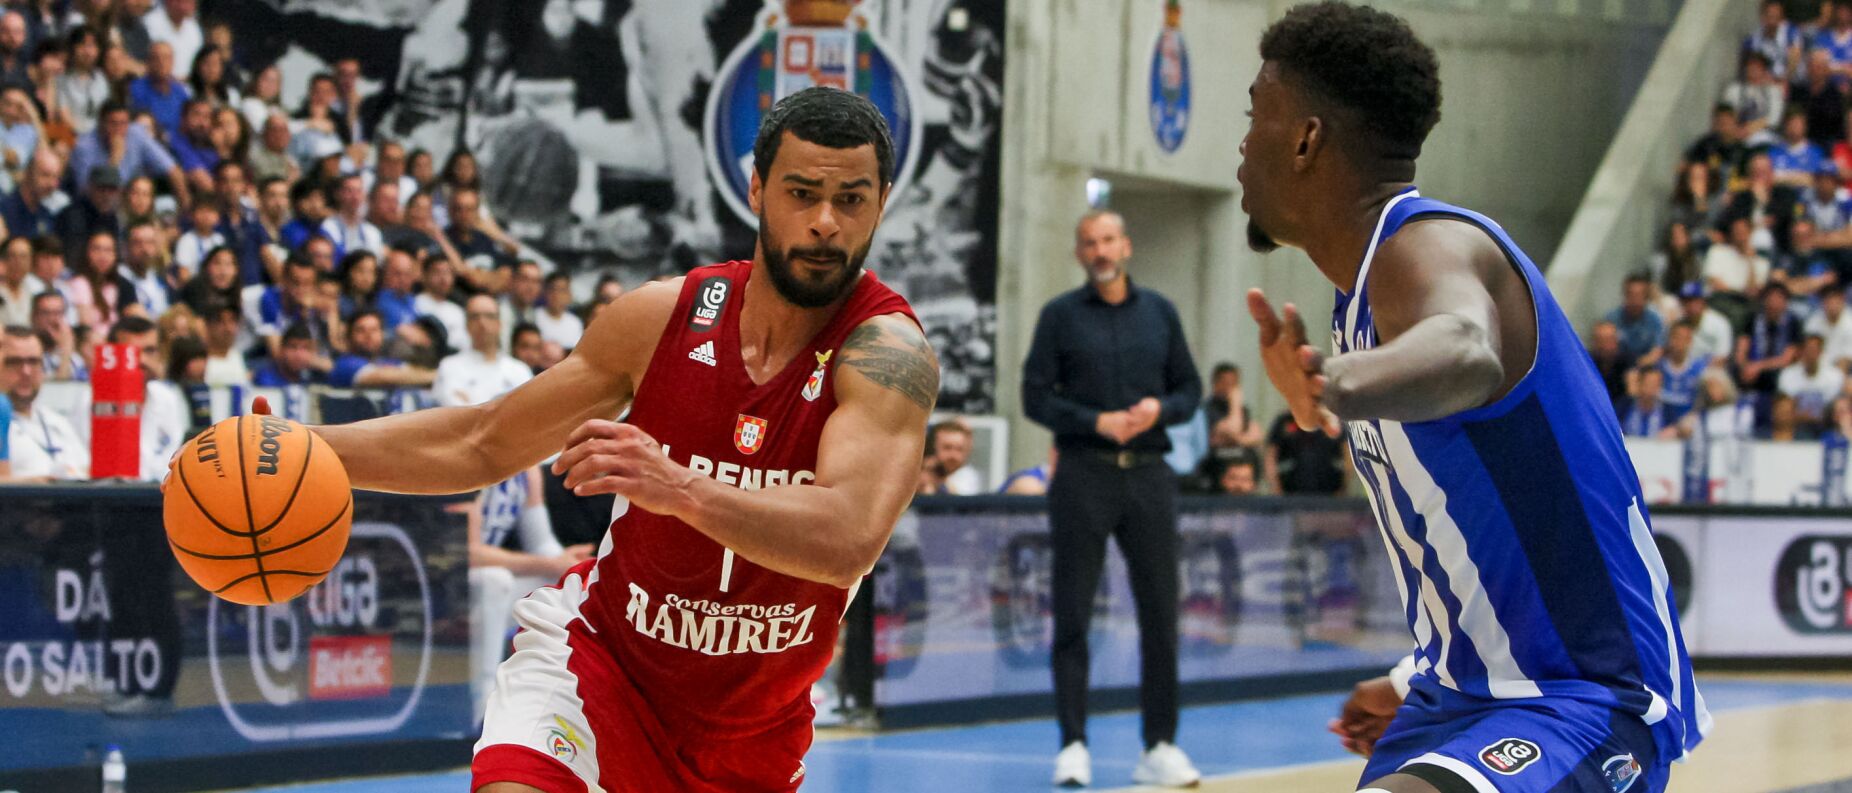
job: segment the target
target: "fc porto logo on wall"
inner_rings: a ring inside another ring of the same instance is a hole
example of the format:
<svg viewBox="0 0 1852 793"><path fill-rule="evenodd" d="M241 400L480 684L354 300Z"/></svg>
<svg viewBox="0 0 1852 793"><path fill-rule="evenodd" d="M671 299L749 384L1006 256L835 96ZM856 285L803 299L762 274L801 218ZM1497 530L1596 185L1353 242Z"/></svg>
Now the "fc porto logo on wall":
<svg viewBox="0 0 1852 793"><path fill-rule="evenodd" d="M1165 19L1154 50L1150 73L1149 108L1152 129L1159 145L1166 153L1174 153L1182 144L1187 133L1190 113L1191 89L1188 54L1181 29L1181 0L1166 0Z"/></svg>
<svg viewBox="0 0 1852 793"><path fill-rule="evenodd" d="M710 173L721 195L740 219L750 225L757 223L748 203L754 144L762 118L777 101L814 85L853 91L869 99L881 110L889 125L895 152L895 193L903 189L919 152L920 122L914 107L910 77L875 34L868 11L858 8L863 0L767 0L752 30L722 64L707 102L704 131Z"/></svg>

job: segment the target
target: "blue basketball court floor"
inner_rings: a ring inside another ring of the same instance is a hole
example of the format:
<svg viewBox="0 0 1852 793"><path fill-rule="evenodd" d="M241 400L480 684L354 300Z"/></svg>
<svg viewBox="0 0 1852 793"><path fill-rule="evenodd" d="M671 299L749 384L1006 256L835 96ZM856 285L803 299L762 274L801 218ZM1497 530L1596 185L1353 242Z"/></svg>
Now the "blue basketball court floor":
<svg viewBox="0 0 1852 793"><path fill-rule="evenodd" d="M1717 721L1714 731L1690 762L1676 769L1670 789L1682 793L1748 793L1829 789L1821 786L1852 778L1852 754L1842 749L1852 743L1852 675L1702 676L1702 688ZM1009 793L1046 790L1058 735L1051 719L891 733L821 735L807 758L809 777L804 793ZM1354 790L1362 762L1345 754L1324 728L1342 700L1335 693L1191 708L1184 713L1179 741L1206 775L1202 791L1334 792ZM1139 747L1136 713L1095 715L1089 729L1097 791L1132 790L1131 775ZM246 793L455 793L468 789L468 772L462 769L447 773L256 789Z"/></svg>

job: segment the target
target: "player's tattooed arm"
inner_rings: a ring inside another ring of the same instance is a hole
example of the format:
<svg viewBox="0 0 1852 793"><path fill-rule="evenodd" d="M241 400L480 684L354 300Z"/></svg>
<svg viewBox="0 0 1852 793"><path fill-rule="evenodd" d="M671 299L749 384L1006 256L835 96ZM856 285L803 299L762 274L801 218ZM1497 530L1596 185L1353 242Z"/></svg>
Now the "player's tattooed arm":
<svg viewBox="0 0 1852 793"><path fill-rule="evenodd" d="M939 392L939 362L918 326L907 320L889 317L879 317L864 323L851 332L843 345L841 365L848 366L878 385L902 394L923 409L931 410Z"/></svg>

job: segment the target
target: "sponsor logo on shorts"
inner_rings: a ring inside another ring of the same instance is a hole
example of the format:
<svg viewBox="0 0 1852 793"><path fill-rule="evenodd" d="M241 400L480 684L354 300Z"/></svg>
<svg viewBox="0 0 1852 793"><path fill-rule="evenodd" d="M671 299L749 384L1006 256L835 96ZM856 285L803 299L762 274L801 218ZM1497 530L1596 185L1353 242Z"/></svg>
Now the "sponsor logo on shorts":
<svg viewBox="0 0 1852 793"><path fill-rule="evenodd" d="M1489 769L1502 775L1515 775L1542 757L1541 749L1534 743L1523 739L1507 738L1498 741L1482 749L1479 755L1480 762Z"/></svg>
<svg viewBox="0 0 1852 793"><path fill-rule="evenodd" d="M712 367L717 366L717 359L715 355L714 341L710 339L695 348L688 353L688 358Z"/></svg>
<svg viewBox="0 0 1852 793"><path fill-rule="evenodd" d="M720 276L710 276L699 285L691 310L689 321L689 330L697 332L711 331L717 326L730 292L730 280Z"/></svg>
<svg viewBox="0 0 1852 793"><path fill-rule="evenodd" d="M583 740L572 725L557 715L553 717L556 726L548 729L546 748L553 756L568 763L574 762L579 752L579 745Z"/></svg>
<svg viewBox="0 0 1852 793"><path fill-rule="evenodd" d="M1602 767L1602 772L1613 793L1624 793L1630 789L1642 774L1642 768L1632 754L1614 756L1605 761Z"/></svg>
<svg viewBox="0 0 1852 793"><path fill-rule="evenodd" d="M798 768L790 777L787 784L795 784L806 775L806 768L803 762L800 761Z"/></svg>

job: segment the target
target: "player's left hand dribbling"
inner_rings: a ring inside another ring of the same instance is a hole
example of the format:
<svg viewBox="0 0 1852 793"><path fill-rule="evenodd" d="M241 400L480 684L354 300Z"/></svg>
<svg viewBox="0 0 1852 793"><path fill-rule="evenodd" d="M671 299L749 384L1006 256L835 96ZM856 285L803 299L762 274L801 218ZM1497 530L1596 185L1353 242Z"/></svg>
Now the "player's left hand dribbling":
<svg viewBox="0 0 1852 793"><path fill-rule="evenodd" d="M1389 677L1384 676L1358 683L1342 707L1340 715L1328 724L1328 730L1340 737L1340 742L1346 750L1364 757L1371 756L1375 745L1391 722L1402 701Z"/></svg>
<svg viewBox="0 0 1852 793"><path fill-rule="evenodd" d="M683 493L688 480L696 476L692 471L669 460L658 443L644 431L630 424L593 419L580 426L568 439L565 450L552 466L553 473L564 476L564 486L579 496L613 494L625 497L634 505L659 514L673 514L674 499Z"/></svg>

